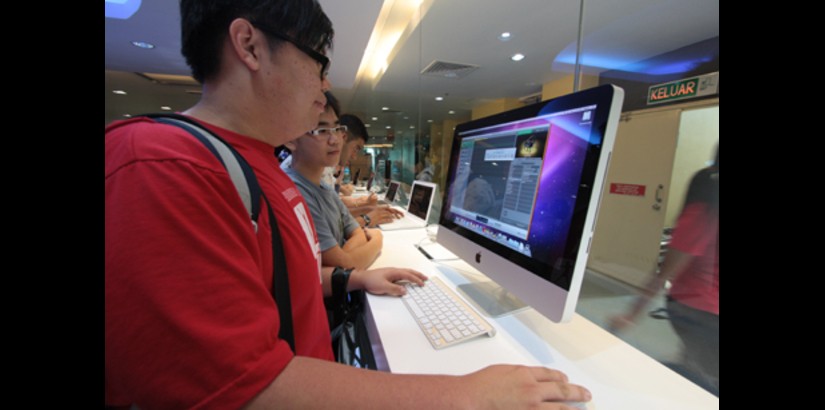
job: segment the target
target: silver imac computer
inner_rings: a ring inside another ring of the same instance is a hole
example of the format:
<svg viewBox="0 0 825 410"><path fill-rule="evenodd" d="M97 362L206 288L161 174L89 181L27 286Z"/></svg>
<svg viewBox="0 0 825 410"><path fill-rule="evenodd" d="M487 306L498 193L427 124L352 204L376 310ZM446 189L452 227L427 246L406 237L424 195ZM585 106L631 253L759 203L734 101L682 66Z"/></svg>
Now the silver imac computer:
<svg viewBox="0 0 825 410"><path fill-rule="evenodd" d="M590 243L625 92L617 86L604 85L461 124L455 130L437 238L437 242L489 277L495 282L476 282L458 286L474 304L492 316L499 316L519 307L519 299L554 322L568 322L573 316L586 266Z"/></svg>

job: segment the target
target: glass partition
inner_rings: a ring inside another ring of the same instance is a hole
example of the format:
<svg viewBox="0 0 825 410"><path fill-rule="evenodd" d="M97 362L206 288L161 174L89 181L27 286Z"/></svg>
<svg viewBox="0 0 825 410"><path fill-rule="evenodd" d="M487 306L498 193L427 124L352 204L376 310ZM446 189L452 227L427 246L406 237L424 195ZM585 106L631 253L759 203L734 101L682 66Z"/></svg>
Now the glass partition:
<svg viewBox="0 0 825 410"><path fill-rule="evenodd" d="M582 45L579 57L584 89L591 83L620 85L626 92L622 118L620 122L588 262L588 275L582 290L578 312L718 396L718 279L719 5L718 0L702 0L695 2L660 1L626 4L605 0L586 0L582 26ZM678 269L676 261L684 262L686 267ZM692 217L679 218L684 211ZM696 182L690 183L701 169Z"/></svg>

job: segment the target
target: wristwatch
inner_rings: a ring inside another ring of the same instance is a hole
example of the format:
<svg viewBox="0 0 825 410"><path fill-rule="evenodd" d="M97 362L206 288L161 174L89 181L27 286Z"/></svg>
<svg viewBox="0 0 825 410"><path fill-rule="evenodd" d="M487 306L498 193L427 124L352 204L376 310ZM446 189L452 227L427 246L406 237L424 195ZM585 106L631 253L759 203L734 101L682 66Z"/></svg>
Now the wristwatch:
<svg viewBox="0 0 825 410"><path fill-rule="evenodd" d="M360 215L365 222L365 226L369 226L371 222L371 219L365 214L361 214L363 215Z"/></svg>

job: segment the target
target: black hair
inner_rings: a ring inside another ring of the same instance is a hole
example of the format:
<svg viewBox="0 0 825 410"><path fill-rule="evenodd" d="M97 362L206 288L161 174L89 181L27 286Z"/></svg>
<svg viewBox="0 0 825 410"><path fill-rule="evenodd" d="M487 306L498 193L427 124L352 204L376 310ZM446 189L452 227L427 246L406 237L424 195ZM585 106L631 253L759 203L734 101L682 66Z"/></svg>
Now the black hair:
<svg viewBox="0 0 825 410"><path fill-rule="evenodd" d="M352 141L353 139L360 138L366 143L369 138L366 128L363 122L356 116L352 114L345 114L339 117L339 121L341 125L345 125L348 127L347 136L347 141Z"/></svg>
<svg viewBox="0 0 825 410"><path fill-rule="evenodd" d="M709 210L718 210L719 202L719 150L717 145L714 163L710 166L700 170L693 176L689 185L684 206L688 205L695 202L701 202L709 204Z"/></svg>
<svg viewBox="0 0 825 410"><path fill-rule="evenodd" d="M340 115L340 104L337 98L329 91L325 91L324 93L327 100L326 106L330 106L337 117Z"/></svg>
<svg viewBox="0 0 825 410"><path fill-rule="evenodd" d="M220 64L222 44L227 35L230 23L237 18L244 18L251 21L257 21L270 27L279 29L283 33L291 36L298 42L323 54L331 47L334 33L331 22L316 0L180 0L182 53L191 69L193 77L201 83L217 74ZM267 34L268 41L272 50L284 41Z"/></svg>

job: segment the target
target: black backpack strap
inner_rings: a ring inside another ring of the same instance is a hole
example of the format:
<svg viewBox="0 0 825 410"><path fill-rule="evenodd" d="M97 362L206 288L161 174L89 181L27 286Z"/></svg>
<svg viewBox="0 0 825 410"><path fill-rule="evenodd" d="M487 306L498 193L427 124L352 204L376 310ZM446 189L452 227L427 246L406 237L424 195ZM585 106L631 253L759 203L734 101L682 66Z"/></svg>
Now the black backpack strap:
<svg viewBox="0 0 825 410"><path fill-rule="evenodd" d="M295 353L293 326L293 319L291 309L291 301L289 283L287 272L286 261L281 240L281 236L274 213L265 195L263 198L266 203L271 227L271 231L273 255L273 273L272 294L278 306L280 315L280 328L279 337L287 342ZM283 272L283 274L276 274L279 272Z"/></svg>
<svg viewBox="0 0 825 410"><path fill-rule="evenodd" d="M247 209L256 232L261 199L267 204L272 240L273 270L273 279L271 293L278 307L280 319L279 337L288 342L294 353L295 347L289 281L281 237L279 228L271 206L262 191L255 175L251 167L241 155L225 141L190 118L176 114L159 113L143 115L162 123L179 127L187 131L204 144L209 151L213 153L227 170L230 177Z"/></svg>

